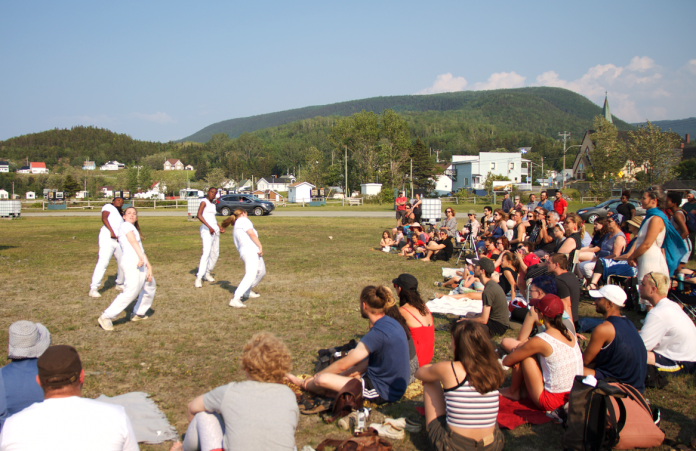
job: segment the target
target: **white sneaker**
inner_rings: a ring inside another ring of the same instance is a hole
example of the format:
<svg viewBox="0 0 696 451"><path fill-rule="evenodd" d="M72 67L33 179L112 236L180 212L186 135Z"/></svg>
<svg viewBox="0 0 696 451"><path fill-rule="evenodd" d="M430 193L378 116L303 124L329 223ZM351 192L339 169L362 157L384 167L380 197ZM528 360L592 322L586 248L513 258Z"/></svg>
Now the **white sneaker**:
<svg viewBox="0 0 696 451"><path fill-rule="evenodd" d="M97 289L90 289L89 293L89 297L97 298L101 297L101 295L98 291Z"/></svg>
<svg viewBox="0 0 696 451"><path fill-rule="evenodd" d="M368 427L373 428L377 431L379 436L396 440L401 440L405 438L405 433L403 429L398 429L390 424L384 424L372 423Z"/></svg>
<svg viewBox="0 0 696 451"><path fill-rule="evenodd" d="M123 284L116 284L115 287L116 290L122 292L123 292L125 288Z"/></svg>
<svg viewBox="0 0 696 451"><path fill-rule="evenodd" d="M248 297L251 298L259 298L260 296L261 295L253 291L250 291Z"/></svg>
<svg viewBox="0 0 696 451"><path fill-rule="evenodd" d="M211 283L215 282L215 280L213 276L208 272L207 272L204 277L206 281L210 282Z"/></svg>
<svg viewBox="0 0 696 451"><path fill-rule="evenodd" d="M240 299L234 298L227 304L231 307L238 308L245 308L247 307Z"/></svg>
<svg viewBox="0 0 696 451"><path fill-rule="evenodd" d="M130 317L130 321L134 322L146 320L150 317L146 315L138 315L134 313L132 313Z"/></svg>
<svg viewBox="0 0 696 451"><path fill-rule="evenodd" d="M98 320L99 325L106 331L112 331L113 329L113 325L111 319L100 316Z"/></svg>
<svg viewBox="0 0 696 451"><path fill-rule="evenodd" d="M202 279L197 277L194 283L194 287L197 288L201 288L202 286Z"/></svg>

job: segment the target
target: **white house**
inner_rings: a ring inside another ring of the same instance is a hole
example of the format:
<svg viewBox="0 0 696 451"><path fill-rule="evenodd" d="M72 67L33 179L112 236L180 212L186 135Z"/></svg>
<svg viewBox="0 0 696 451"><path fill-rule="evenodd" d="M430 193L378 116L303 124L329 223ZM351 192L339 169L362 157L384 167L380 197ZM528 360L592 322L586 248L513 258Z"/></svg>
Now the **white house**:
<svg viewBox="0 0 696 451"><path fill-rule="evenodd" d="M6 161L0 161L0 172L9 172L9 163Z"/></svg>
<svg viewBox="0 0 696 451"><path fill-rule="evenodd" d="M445 195L452 192L452 188L453 182L451 178L447 175L436 175L434 178L435 186L434 191L439 195Z"/></svg>
<svg viewBox="0 0 696 451"><path fill-rule="evenodd" d="M30 166L22 166L21 168L17 170L17 173L23 173L27 174L31 173L31 169Z"/></svg>
<svg viewBox="0 0 696 451"><path fill-rule="evenodd" d="M32 174L45 174L49 173L49 172L44 162L31 162L30 165L30 170Z"/></svg>
<svg viewBox="0 0 696 451"><path fill-rule="evenodd" d="M99 188L99 191L104 198L112 198L114 195L114 190L112 186L103 186Z"/></svg>
<svg viewBox="0 0 696 451"><path fill-rule="evenodd" d="M382 185L383 184L375 183L364 183L366 184L361 184L361 195L379 195L381 191Z"/></svg>
<svg viewBox="0 0 696 451"><path fill-rule="evenodd" d="M82 169L85 170L96 170L96 164L94 161L90 161L88 160L83 162L83 166Z"/></svg>
<svg viewBox="0 0 696 451"><path fill-rule="evenodd" d="M75 194L75 199L84 199L89 197L89 191L81 190L82 191L77 191Z"/></svg>
<svg viewBox="0 0 696 451"><path fill-rule="evenodd" d="M29 191L25 193L25 198L29 200L33 200L36 199L36 195L35 192L31 191Z"/></svg>
<svg viewBox="0 0 696 451"><path fill-rule="evenodd" d="M114 160L115 161L109 161L100 167L100 170L105 171L113 171L121 169L125 169L125 164L119 162Z"/></svg>
<svg viewBox="0 0 696 451"><path fill-rule="evenodd" d="M252 188L252 182L249 178L245 180L239 182L237 191L239 192L244 191L250 191Z"/></svg>
<svg viewBox="0 0 696 451"><path fill-rule="evenodd" d="M311 202L311 189L316 187L308 182L300 182L289 185L288 190L288 200L290 203Z"/></svg>
<svg viewBox="0 0 696 451"><path fill-rule="evenodd" d="M163 167L164 170L184 170L185 167L183 163L178 159L169 159L164 162Z"/></svg>
<svg viewBox="0 0 696 451"><path fill-rule="evenodd" d="M195 170L193 166L191 165L186 165L184 169L188 171L193 171Z"/></svg>
<svg viewBox="0 0 696 451"><path fill-rule="evenodd" d="M233 180L226 180L221 187L222 189L227 190L231 190L235 188L236 186L236 182Z"/></svg>
<svg viewBox="0 0 696 451"><path fill-rule="evenodd" d="M280 194L273 190L257 190L251 193L260 199L262 199L274 201L282 201L284 197L280 195Z"/></svg>
<svg viewBox="0 0 696 451"><path fill-rule="evenodd" d="M456 192L461 189L484 189L484 185L488 173L505 176L521 189L531 190L531 178L529 172L531 161L522 158L522 154L517 152L480 152L478 156L453 156L453 175L452 190Z"/></svg>
<svg viewBox="0 0 696 451"><path fill-rule="evenodd" d="M148 199L157 199L164 200L166 191L166 185L161 182L155 181L151 186L149 190L144 192L139 192L134 195L135 198Z"/></svg>
<svg viewBox="0 0 696 451"><path fill-rule="evenodd" d="M9 199L9 194L6 190L2 189L0 189L0 199Z"/></svg>
<svg viewBox="0 0 696 451"><path fill-rule="evenodd" d="M281 178L277 178L274 176L267 178L262 178L257 181L257 189L262 190L269 190L267 189L278 191L288 191L289 184L294 183L294 181L290 181L289 176Z"/></svg>

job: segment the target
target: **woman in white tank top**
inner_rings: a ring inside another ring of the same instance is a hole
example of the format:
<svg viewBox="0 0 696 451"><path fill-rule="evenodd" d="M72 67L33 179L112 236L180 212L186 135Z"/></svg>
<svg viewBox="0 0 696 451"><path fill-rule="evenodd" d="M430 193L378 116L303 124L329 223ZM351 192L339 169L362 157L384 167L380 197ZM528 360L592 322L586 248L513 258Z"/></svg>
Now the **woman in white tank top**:
<svg viewBox="0 0 696 451"><path fill-rule="evenodd" d="M200 232L202 243L202 253L195 282L193 287L202 288L202 278L211 283L216 282L211 273L215 266L219 256L219 245L220 233L224 233L225 229L218 226L216 218L217 210L213 201L217 193L217 188L211 187L207 192L198 209L197 217L201 222Z"/></svg>
<svg viewBox="0 0 696 451"><path fill-rule="evenodd" d="M545 332L540 333L515 349L503 359L503 364L513 368L512 382L510 386L500 390L501 395L514 400L529 397L543 411L552 411L564 405L568 400L575 376L583 375L583 363L581 350L574 335L569 332L562 322L563 304L558 296L548 294L541 298L530 301L530 306L535 309L540 318L538 324L546 327Z"/></svg>

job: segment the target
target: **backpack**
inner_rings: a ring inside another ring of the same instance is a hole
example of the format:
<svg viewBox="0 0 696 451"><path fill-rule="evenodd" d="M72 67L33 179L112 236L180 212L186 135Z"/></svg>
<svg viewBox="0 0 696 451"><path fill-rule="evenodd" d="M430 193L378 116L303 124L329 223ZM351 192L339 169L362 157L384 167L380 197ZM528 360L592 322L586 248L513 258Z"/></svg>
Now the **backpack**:
<svg viewBox="0 0 696 451"><path fill-rule="evenodd" d="M318 352L318 358L315 364L315 374L318 373L336 361L346 356L348 352L357 346L357 342L353 339L341 346L338 346L327 349L320 349Z"/></svg>
<svg viewBox="0 0 696 451"><path fill-rule="evenodd" d="M595 387L583 383L583 376L576 376L570 395L563 446L565 450L592 451L615 448L620 449L649 448L661 445L665 439L665 434L656 424L655 417L659 418L659 411L653 412L643 396L632 386L618 382L598 381Z"/></svg>
<svg viewBox="0 0 696 451"><path fill-rule="evenodd" d="M333 403L332 413L332 417L323 419L326 423L330 423L341 417L344 417L348 415L354 410L362 409L363 405L363 391L362 382L358 379L352 379L344 385L338 393Z"/></svg>
<svg viewBox="0 0 696 451"><path fill-rule="evenodd" d="M685 217L685 222L689 233L691 233L696 232L696 215L692 212L690 212L680 208L678 211L680 211L684 213Z"/></svg>
<svg viewBox="0 0 696 451"><path fill-rule="evenodd" d="M317 446L316 451L323 451L326 446L335 447L335 451L391 451L392 447L391 443L384 439L379 437L377 431L370 427L369 430L361 433L357 433L352 437L345 440L335 439L327 439L325 440Z"/></svg>

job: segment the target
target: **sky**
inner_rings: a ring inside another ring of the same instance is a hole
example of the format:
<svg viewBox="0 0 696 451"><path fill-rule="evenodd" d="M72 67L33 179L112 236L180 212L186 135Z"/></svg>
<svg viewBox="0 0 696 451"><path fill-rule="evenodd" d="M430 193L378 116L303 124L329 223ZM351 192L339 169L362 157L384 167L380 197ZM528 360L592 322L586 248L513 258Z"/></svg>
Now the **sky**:
<svg viewBox="0 0 696 451"><path fill-rule="evenodd" d="M696 49L693 28L696 17L696 1L592 1L573 2L453 1L252 2L230 1L185 2L170 0L104 2L63 0L10 2L0 0L0 140L55 128L92 124L138 139L163 142L180 139L218 121L297 108L381 96L537 86L551 86L568 88L601 105L607 91L612 114L628 122L696 117Z"/></svg>

